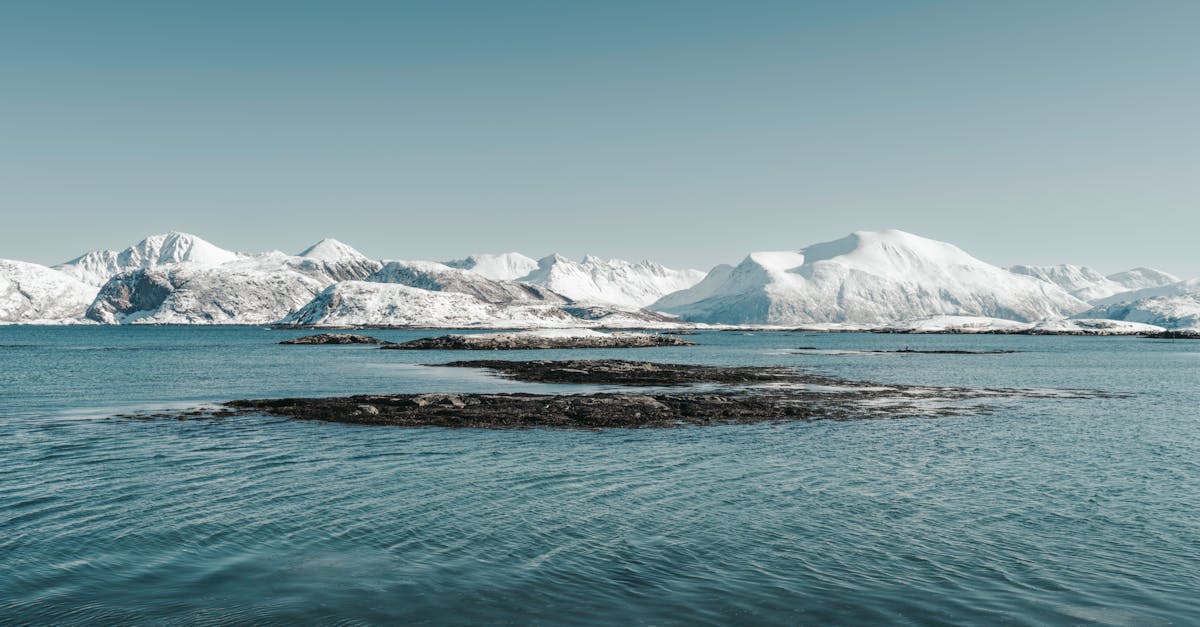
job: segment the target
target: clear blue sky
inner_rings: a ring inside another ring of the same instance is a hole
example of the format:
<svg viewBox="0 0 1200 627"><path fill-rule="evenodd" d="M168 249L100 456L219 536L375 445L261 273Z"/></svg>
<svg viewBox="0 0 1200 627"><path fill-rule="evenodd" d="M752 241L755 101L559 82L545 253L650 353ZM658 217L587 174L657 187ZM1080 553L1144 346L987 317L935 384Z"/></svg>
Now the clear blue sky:
<svg viewBox="0 0 1200 627"><path fill-rule="evenodd" d="M296 251L323 236L337 237L373 256L441 259L478 251L590 253L694 266L736 261L751 250L796 248L860 229L898 228L950 241L995 264L1081 262L1109 272L1141 264L1200 276L1200 1L865 2L430 1L424 2L45 2L7 3L0 18L0 256L53 264L92 248L123 247L150 233L184 229L231 249Z"/></svg>

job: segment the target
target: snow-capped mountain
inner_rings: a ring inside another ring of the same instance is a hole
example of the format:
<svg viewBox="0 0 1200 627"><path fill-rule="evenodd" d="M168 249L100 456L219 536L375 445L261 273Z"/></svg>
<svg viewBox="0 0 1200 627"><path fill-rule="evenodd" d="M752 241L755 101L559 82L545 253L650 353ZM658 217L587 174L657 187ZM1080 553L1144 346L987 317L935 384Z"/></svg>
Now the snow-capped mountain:
<svg viewBox="0 0 1200 627"><path fill-rule="evenodd" d="M1069 316L1087 309L1088 305L1057 286L1032 277L1019 275L976 259L955 246L895 230L873 232L861 231L839 240L813 245L797 252L754 252L725 276L659 302L650 308L673 313L689 320L722 323L798 324L828 322L880 323L942 315L981 316L1026 321Z"/></svg>
<svg viewBox="0 0 1200 627"><path fill-rule="evenodd" d="M567 299L541 286L504 280L494 280L478 274L474 271L455 268L437 262L421 261L386 261L381 269L366 278L370 282L401 284L430 291L463 293L473 296L484 302L499 304L522 302L539 302L566 303Z"/></svg>
<svg viewBox="0 0 1200 627"><path fill-rule="evenodd" d="M518 280L543 286L574 300L587 303L598 303L630 308L642 308L658 300L664 295L693 286L704 278L705 273L697 270L673 270L649 261L634 263L616 259L606 260L590 255L577 262L556 254L539 259L537 268Z"/></svg>
<svg viewBox="0 0 1200 627"><path fill-rule="evenodd" d="M0 324L11 323L54 323L81 319L96 293L97 287L82 282L73 277L49 267L20 261L0 259Z"/></svg>
<svg viewBox="0 0 1200 627"><path fill-rule="evenodd" d="M719 265L705 275L695 270L672 270L651 262L632 263L589 256L578 262L554 254L537 262L517 253L478 255L444 264L424 261L375 261L336 239L323 239L295 256L276 251L254 255L228 251L195 236L176 232L151 236L125 250L90 252L54 269L17 261L0 261L0 323L80 322L85 318L104 323L259 324L281 322L314 325L490 326L673 326L682 321L728 324L764 324L838 328L982 329L979 319L1000 320L983 326L1019 321L1028 332L1143 333L1143 324L1176 329L1200 327L1200 281L1179 281L1167 273L1142 267L1105 277L1081 266L1015 266L1009 271L984 263L952 245L893 230L861 233L796 251L752 253L737 266ZM675 318L641 309L648 305ZM1071 294L1094 301L1091 306Z"/></svg>
<svg viewBox="0 0 1200 627"><path fill-rule="evenodd" d="M516 252L499 254L482 254L472 255L464 259L448 261L443 264L453 268L469 270L492 280L516 280L530 273L538 267L538 262L532 258Z"/></svg>
<svg viewBox="0 0 1200 627"><path fill-rule="evenodd" d="M309 326L375 325L392 326L417 326L451 328L480 327L484 328L541 327L625 326L632 327L672 325L654 314L608 310L601 313L594 308L577 308L551 303L490 303L468 294L450 291L432 291L397 283L345 281L331 285L301 309L282 320L284 324Z"/></svg>
<svg viewBox="0 0 1200 627"><path fill-rule="evenodd" d="M361 280L382 268L381 262L369 258L350 246L332 238L327 238L320 241L301 252L298 256L303 258L312 260L321 264L325 273L335 280Z"/></svg>
<svg viewBox="0 0 1200 627"><path fill-rule="evenodd" d="M716 266L699 282L692 287L668 294L664 296L649 307L653 310L667 311L675 307L688 304L714 296L730 277L736 267L726 264Z"/></svg>
<svg viewBox="0 0 1200 627"><path fill-rule="evenodd" d="M1085 266L1063 265L1039 266L1020 265L1009 267L1010 272L1035 277L1053 283L1081 300L1092 302L1135 289L1165 285L1179 280L1167 273L1147 268L1140 268L1107 276Z"/></svg>
<svg viewBox="0 0 1200 627"><path fill-rule="evenodd" d="M1110 275L1107 278L1123 286L1128 290L1138 290L1148 288L1159 287L1180 282L1180 278L1168 273L1150 268L1140 267L1131 270Z"/></svg>
<svg viewBox="0 0 1200 627"><path fill-rule="evenodd" d="M1200 329L1200 279L1192 279L1161 286L1151 287L1119 294L1097 302L1095 308L1081 314L1080 318L1101 318L1151 324L1170 329Z"/></svg>
<svg viewBox="0 0 1200 627"><path fill-rule="evenodd" d="M181 263L157 269L140 269L119 274L106 283L87 311L87 318L104 323L205 324L262 324L274 322L301 308L323 289L336 280L327 273L324 261L272 252L237 259L215 266L190 263Z"/></svg>
<svg viewBox="0 0 1200 627"><path fill-rule="evenodd" d="M120 252L108 250L93 251L59 265L54 268L87 283L100 286L118 274L137 269L153 269L184 262L200 265L218 265L240 258L239 254L216 246L194 235L177 232L153 235Z"/></svg>

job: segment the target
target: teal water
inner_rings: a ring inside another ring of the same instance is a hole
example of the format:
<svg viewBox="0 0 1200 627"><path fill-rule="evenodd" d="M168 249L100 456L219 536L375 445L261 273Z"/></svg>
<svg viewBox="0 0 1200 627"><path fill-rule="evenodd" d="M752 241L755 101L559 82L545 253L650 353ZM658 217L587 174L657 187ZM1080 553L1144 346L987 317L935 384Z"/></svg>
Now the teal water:
<svg viewBox="0 0 1200 627"><path fill-rule="evenodd" d="M292 422L268 417L196 422L111 420L111 413L249 397L387 392L568 389L507 382L479 373L419 366L462 356L353 347L285 347L274 343L297 333L248 328L0 327L0 624L459 623L518 624L1022 624L1180 625L1200 623L1200 344L1125 338L898 336L861 334L705 333L687 348L487 354L506 358L611 357L722 364L788 364L846 377L915 384L1097 389L1134 394L1127 399L1009 399L988 416L597 432L403 429ZM1027 351L1008 355L795 355L796 348L1001 348ZM402 340L431 332L381 331L377 336Z"/></svg>

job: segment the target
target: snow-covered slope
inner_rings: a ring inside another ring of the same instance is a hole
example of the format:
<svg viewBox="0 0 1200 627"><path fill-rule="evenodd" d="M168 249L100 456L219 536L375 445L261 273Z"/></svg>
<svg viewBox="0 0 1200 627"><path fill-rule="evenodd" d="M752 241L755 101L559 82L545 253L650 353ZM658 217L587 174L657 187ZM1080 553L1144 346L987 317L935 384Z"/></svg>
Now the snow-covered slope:
<svg viewBox="0 0 1200 627"><path fill-rule="evenodd" d="M242 258L216 266L182 263L158 269L142 269L121 273L106 283L87 312L88 319L106 323L206 324L261 324L275 322L303 306L335 280L325 272L325 263L316 260L273 252Z"/></svg>
<svg viewBox="0 0 1200 627"><path fill-rule="evenodd" d="M1087 309L1087 304L1045 281L1012 273L979 260L952 245L893 230L873 232L860 231L840 240L813 245L799 252L752 253L718 285L706 284L702 289L674 295L651 307L695 321L722 323L799 324L819 322L879 323L944 315L981 316L1024 321L1064 317Z"/></svg>
<svg viewBox="0 0 1200 627"><path fill-rule="evenodd" d="M503 280L492 280L473 271L455 268L435 262L423 261L387 261L380 270L365 279L372 282L401 284L432 291L461 293L473 296L485 302L493 303L538 302L565 303L566 299L550 290L536 285Z"/></svg>
<svg viewBox="0 0 1200 627"><path fill-rule="evenodd" d="M1164 272L1146 268L1139 268L1106 276L1088 267L1063 264L1062 265L1042 266L1016 265L1009 268L1011 272L1035 277L1055 284L1084 301L1093 302L1132 290L1165 285L1179 280Z"/></svg>
<svg viewBox="0 0 1200 627"><path fill-rule="evenodd" d="M332 238L325 238L297 255L321 264L325 273L335 280L361 280L379 270L382 266L380 262L367 257L352 247Z"/></svg>
<svg viewBox="0 0 1200 627"><path fill-rule="evenodd" d="M1137 290L1164 286L1179 282L1180 278L1165 272L1150 268L1140 267L1131 270L1110 275L1106 278L1123 286L1128 290Z"/></svg>
<svg viewBox="0 0 1200 627"><path fill-rule="evenodd" d="M1164 330L1157 326L1130 322L1100 319L1058 319L1033 322L1021 322L1004 319L964 316L936 316L928 319L907 321L880 326L866 326L861 329L875 332L976 334L983 333L1014 333L1044 335L1137 335L1157 333Z"/></svg>
<svg viewBox="0 0 1200 627"><path fill-rule="evenodd" d="M550 255L538 261L538 267L519 280L546 287L569 298L582 302L606 304L631 308L641 308L651 304L667 294L694 286L704 278L705 274L697 270L673 270L649 261L634 263L616 259L605 260L589 255L579 263L558 255Z"/></svg>
<svg viewBox="0 0 1200 627"><path fill-rule="evenodd" d="M1151 287L1119 294L1097 302L1095 308L1079 315L1080 318L1101 318L1151 324L1170 329L1200 329L1200 279L1193 279L1156 287Z"/></svg>
<svg viewBox="0 0 1200 627"><path fill-rule="evenodd" d="M239 254L218 247L194 235L176 232L170 232L165 234L153 235L120 252L108 250L92 251L54 268L87 283L100 287L112 277L123 272L141 269L153 269L184 262L200 265L219 265L239 258Z"/></svg>
<svg viewBox="0 0 1200 627"><path fill-rule="evenodd" d="M0 259L0 323L60 322L81 319L96 293L97 288L51 268L37 264L11 260Z"/></svg>
<svg viewBox="0 0 1200 627"><path fill-rule="evenodd" d="M570 317L557 308L544 306L525 307L496 305L484 302L470 295L454 292L431 291L396 283L346 281L330 286L297 312L284 319L284 324L313 325L368 325L448 327L463 326L498 326L510 323L516 324L562 326L567 324Z"/></svg>
<svg viewBox="0 0 1200 627"><path fill-rule="evenodd" d="M1090 302L1129 290L1126 287L1110 279L1089 267L1066 264L1061 265L1041 266L1020 265L1012 266L1008 269L1013 273L1030 276L1055 284L1079 299Z"/></svg>
<svg viewBox="0 0 1200 627"><path fill-rule="evenodd" d="M538 267L538 262L532 258L514 252L499 254L476 254L463 259L448 261L444 265L454 268L469 270L492 280L516 280L530 273Z"/></svg>
<svg viewBox="0 0 1200 627"><path fill-rule="evenodd" d="M486 302L472 295L456 292L426 290L397 283L345 281L330 286L297 312L284 319L282 323L309 326L341 326L345 325L412 326L454 328L475 327L494 328L529 327L638 326L652 325L667 326L651 314L640 320L634 313L608 311L613 317L598 314L594 309L584 310L589 317L574 315L572 307L549 303L527 303L499 304Z"/></svg>
<svg viewBox="0 0 1200 627"><path fill-rule="evenodd" d="M676 306L684 305L714 296L729 279L736 267L726 264L716 266L699 282L689 288L667 294L648 307L653 310L668 310Z"/></svg>

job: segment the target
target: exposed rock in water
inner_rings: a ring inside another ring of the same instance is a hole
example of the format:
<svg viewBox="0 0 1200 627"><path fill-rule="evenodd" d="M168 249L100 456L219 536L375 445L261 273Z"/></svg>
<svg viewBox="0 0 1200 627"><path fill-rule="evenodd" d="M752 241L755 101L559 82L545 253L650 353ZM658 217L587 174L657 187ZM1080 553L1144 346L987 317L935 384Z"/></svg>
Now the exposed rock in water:
<svg viewBox="0 0 1200 627"><path fill-rule="evenodd" d="M1146 334L1141 337L1153 339L1200 339L1200 330L1192 330L1168 330L1156 333Z"/></svg>
<svg viewBox="0 0 1200 627"><path fill-rule="evenodd" d="M383 347L388 349L411 350L520 350L586 348L629 348L675 346L690 346L696 343L665 335L644 333L604 333L587 330L577 330L568 332L538 331L463 335L455 334L419 339Z"/></svg>
<svg viewBox="0 0 1200 627"><path fill-rule="evenodd" d="M395 343L364 335L341 333L324 333L291 339L278 342L283 345L325 345L332 344L336 345L359 344L375 344L390 345Z"/></svg>
<svg viewBox="0 0 1200 627"><path fill-rule="evenodd" d="M427 394L377 395L316 399L309 398L233 401L227 405L235 410L284 416L295 419L374 425L486 428L518 428L541 427L583 429L616 428L658 428L688 425L706 425L784 420L813 420L819 418L847 418L851 416L833 404L809 406L778 395L767 396L743 393L651 395L605 393L589 395L502 394Z"/></svg>
<svg viewBox="0 0 1200 627"><path fill-rule="evenodd" d="M506 429L538 427L576 429L626 428L654 428L789 421L838 420L985 414L992 410L985 399L1006 397L1091 398L1115 396L1104 392L1081 390L974 389L943 387L888 385L809 374L789 368L722 367L618 361L515 362L509 361L455 362L446 366L490 368L522 380L598 384L614 383L655 386L694 383L729 384L719 389L689 390L667 393L525 394L456 393L359 395L346 397L235 400L210 409L118 416L131 419L221 419L242 415L264 414L296 419L368 425Z"/></svg>
<svg viewBox="0 0 1200 627"><path fill-rule="evenodd" d="M678 386L696 383L714 383L743 385L783 382L825 384L835 380L820 375L804 373L789 367L729 367L628 361L624 360L548 360L526 361L491 360L470 360L438 364L447 367L480 368L494 371L514 380L530 382L641 386ZM852 382L836 380L844 384Z"/></svg>

